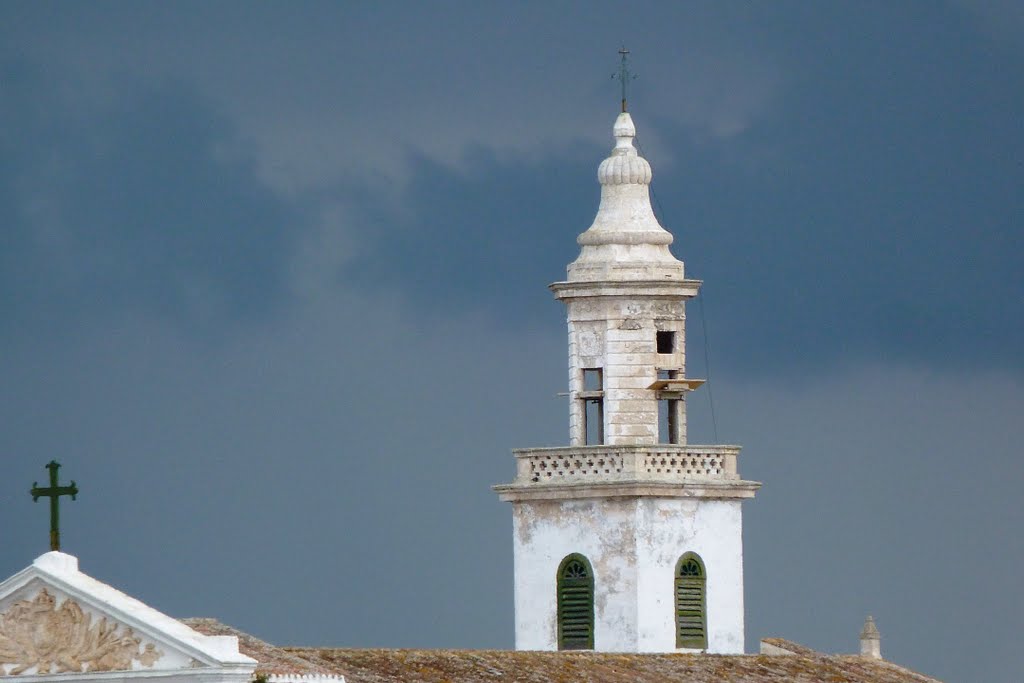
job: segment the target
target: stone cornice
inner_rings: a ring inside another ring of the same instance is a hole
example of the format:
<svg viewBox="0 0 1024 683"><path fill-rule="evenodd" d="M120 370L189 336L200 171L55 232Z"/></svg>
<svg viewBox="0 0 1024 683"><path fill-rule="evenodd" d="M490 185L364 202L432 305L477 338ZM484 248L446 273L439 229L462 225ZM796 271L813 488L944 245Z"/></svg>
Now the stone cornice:
<svg viewBox="0 0 1024 683"><path fill-rule="evenodd" d="M697 295L703 281L693 279L667 280L650 280L620 281L612 280L590 281L561 281L550 284L549 288L558 300L575 298L620 296L625 297L642 297L691 298Z"/></svg>
<svg viewBox="0 0 1024 683"><path fill-rule="evenodd" d="M695 498L729 500L739 500L752 498L761 486L760 482L743 480L721 481L696 480L681 483L638 481L590 482L544 485L519 485L515 484L497 485L492 487L502 501L511 502L536 501L553 501L595 498L620 498L645 497L668 498Z"/></svg>

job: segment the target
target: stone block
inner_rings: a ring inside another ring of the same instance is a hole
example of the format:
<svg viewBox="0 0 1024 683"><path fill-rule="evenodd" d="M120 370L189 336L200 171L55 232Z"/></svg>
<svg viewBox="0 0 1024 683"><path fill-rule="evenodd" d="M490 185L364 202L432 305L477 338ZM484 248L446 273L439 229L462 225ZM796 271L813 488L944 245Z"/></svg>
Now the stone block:
<svg viewBox="0 0 1024 683"><path fill-rule="evenodd" d="M630 389L650 391L648 388L651 383L650 377L638 376L621 376L615 375L606 378L604 384L605 390L622 389ZM652 396L639 395L635 398L651 398Z"/></svg>

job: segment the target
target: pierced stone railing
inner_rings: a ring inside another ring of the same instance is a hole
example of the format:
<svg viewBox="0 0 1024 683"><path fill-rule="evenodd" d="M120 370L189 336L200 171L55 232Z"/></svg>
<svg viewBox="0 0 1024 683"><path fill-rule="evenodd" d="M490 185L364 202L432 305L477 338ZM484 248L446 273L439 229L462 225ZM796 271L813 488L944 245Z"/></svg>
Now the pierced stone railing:
<svg viewBox="0 0 1024 683"><path fill-rule="evenodd" d="M516 485L529 485L639 481L664 482L680 482L696 480L739 480L737 463L740 447L731 445L676 445L661 444L648 446L589 446L519 449L513 451L517 461Z"/></svg>

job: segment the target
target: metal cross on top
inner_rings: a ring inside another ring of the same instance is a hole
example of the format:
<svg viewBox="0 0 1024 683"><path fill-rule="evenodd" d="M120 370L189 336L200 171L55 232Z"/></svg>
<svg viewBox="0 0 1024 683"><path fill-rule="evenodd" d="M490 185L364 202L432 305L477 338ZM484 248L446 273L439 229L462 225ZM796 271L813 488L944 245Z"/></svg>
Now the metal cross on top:
<svg viewBox="0 0 1024 683"><path fill-rule="evenodd" d="M629 71L627 60L628 60L629 51L624 46L618 51L621 57L621 61L619 71L612 75L613 80L617 78L620 82L621 90L621 112L627 112L627 86L629 81L635 79L636 75Z"/></svg>
<svg viewBox="0 0 1024 683"><path fill-rule="evenodd" d="M73 501L79 491L73 479L69 486L58 486L58 472L60 465L55 459L45 466L49 471L50 486L46 488L40 488L35 481L30 492L35 503L41 497L50 497L50 546L52 551L58 551L60 547L59 522L59 497L69 495Z"/></svg>

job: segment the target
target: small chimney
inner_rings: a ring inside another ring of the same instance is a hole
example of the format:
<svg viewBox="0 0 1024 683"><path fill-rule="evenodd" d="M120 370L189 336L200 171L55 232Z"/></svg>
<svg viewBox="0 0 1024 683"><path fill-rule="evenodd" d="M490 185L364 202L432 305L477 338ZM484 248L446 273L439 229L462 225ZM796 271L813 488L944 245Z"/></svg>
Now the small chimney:
<svg viewBox="0 0 1024 683"><path fill-rule="evenodd" d="M868 616L860 634L860 652L861 656L877 659L882 659L880 644L880 634L876 626L872 616Z"/></svg>

